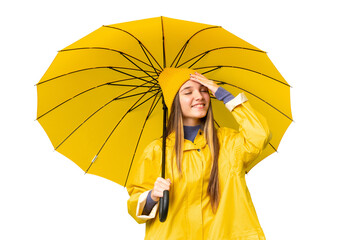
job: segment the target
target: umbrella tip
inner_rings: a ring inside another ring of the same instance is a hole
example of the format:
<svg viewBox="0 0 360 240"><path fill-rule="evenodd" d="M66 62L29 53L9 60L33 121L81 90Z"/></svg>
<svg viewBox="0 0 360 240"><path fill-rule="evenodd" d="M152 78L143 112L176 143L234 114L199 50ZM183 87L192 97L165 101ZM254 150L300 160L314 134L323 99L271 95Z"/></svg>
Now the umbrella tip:
<svg viewBox="0 0 360 240"><path fill-rule="evenodd" d="M95 155L95 156L91 162L89 166L85 172L84 176L86 173L87 173L92 166L96 159L97 159L98 155Z"/></svg>

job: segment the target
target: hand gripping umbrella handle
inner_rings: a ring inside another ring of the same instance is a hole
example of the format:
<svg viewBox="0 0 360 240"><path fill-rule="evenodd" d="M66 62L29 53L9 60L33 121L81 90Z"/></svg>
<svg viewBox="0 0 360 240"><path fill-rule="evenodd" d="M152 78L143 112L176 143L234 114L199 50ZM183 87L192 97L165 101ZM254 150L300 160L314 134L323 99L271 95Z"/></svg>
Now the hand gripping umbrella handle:
<svg viewBox="0 0 360 240"><path fill-rule="evenodd" d="M159 207L159 218L160 222L164 222L166 220L168 211L169 203L169 192L168 190L164 190L163 193L163 197L160 198Z"/></svg>

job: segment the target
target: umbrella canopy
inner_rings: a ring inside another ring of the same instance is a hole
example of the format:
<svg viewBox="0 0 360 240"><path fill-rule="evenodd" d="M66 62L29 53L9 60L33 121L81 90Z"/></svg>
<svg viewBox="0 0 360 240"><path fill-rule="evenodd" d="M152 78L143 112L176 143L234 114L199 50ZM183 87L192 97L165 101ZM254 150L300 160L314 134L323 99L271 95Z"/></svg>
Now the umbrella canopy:
<svg viewBox="0 0 360 240"><path fill-rule="evenodd" d="M47 71L37 85L38 95L38 106L37 119L46 132L56 150L70 159L86 172L100 176L126 186L133 162L140 157L145 146L153 140L162 136L163 118L162 114L163 110L162 92L157 80L159 75L165 67L192 68L236 95L240 92L245 92L252 105L267 118L272 134L272 140L260 156L246 171L276 150L284 133L292 121L290 105L290 87L269 59L266 53L218 26L204 24L162 17L148 19L104 26L60 51ZM237 124L223 104L212 97L212 103L216 124L237 129Z"/></svg>

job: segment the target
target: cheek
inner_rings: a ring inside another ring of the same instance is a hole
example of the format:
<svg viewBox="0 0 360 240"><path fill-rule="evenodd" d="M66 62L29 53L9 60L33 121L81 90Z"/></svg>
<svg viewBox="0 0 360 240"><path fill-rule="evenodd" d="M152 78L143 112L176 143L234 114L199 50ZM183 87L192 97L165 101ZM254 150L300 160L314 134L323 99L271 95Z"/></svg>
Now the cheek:
<svg viewBox="0 0 360 240"><path fill-rule="evenodd" d="M189 105L190 103L190 99L185 97L186 96L181 96L179 100L180 100L180 105L182 110L186 109L190 107Z"/></svg>
<svg viewBox="0 0 360 240"><path fill-rule="evenodd" d="M204 98L205 98L208 103L210 100L210 95L209 94L205 94Z"/></svg>
<svg viewBox="0 0 360 240"><path fill-rule="evenodd" d="M210 102L210 95L209 94L205 94L204 97L205 100L208 104L209 106Z"/></svg>

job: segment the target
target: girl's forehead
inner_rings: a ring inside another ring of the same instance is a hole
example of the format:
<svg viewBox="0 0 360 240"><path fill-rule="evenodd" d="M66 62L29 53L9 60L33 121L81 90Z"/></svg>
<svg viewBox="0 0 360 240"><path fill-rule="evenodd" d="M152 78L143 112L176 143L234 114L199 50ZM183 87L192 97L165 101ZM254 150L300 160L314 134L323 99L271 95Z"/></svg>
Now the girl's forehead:
<svg viewBox="0 0 360 240"><path fill-rule="evenodd" d="M197 88L202 86L204 86L199 83L191 80L186 81L182 86L181 86L179 90L181 91L183 89L188 87L192 87Z"/></svg>

